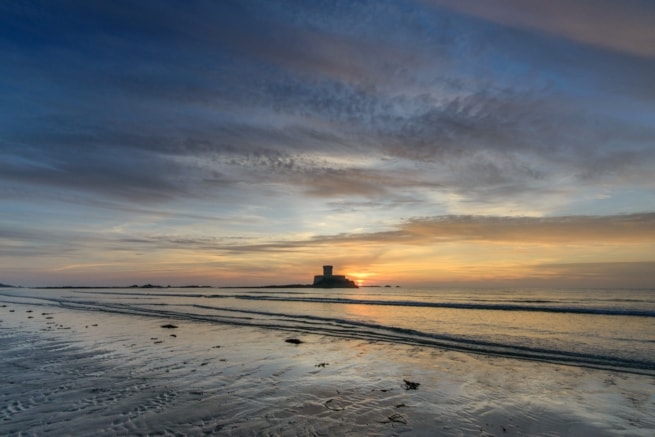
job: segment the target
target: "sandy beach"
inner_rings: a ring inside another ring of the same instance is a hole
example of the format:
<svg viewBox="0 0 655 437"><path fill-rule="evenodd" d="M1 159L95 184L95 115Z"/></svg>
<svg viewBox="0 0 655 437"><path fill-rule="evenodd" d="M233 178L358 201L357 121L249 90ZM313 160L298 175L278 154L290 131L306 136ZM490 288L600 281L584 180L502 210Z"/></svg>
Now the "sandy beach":
<svg viewBox="0 0 655 437"><path fill-rule="evenodd" d="M0 435L442 435L649 436L655 434L655 378L647 376L427 348L226 325L48 307L23 302L3 304L0 308L0 371ZM285 341L294 338L299 344Z"/></svg>

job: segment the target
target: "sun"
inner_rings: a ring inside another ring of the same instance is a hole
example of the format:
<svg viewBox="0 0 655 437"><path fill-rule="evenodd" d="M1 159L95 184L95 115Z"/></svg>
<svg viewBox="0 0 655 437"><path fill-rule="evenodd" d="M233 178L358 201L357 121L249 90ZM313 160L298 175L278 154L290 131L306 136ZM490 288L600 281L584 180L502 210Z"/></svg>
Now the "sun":
<svg viewBox="0 0 655 437"><path fill-rule="evenodd" d="M353 280L358 287L361 287L366 285L366 279L373 275L371 273L363 272L351 272L353 273L348 273L348 277Z"/></svg>

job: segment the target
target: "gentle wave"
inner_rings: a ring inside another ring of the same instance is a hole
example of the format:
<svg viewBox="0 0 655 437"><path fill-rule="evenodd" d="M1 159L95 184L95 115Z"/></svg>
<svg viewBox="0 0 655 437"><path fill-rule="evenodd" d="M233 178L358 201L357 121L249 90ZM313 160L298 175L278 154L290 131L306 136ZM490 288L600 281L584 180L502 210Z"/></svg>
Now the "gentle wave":
<svg viewBox="0 0 655 437"><path fill-rule="evenodd" d="M265 311L237 309L196 304L174 305L178 308L183 307L190 309L208 310L213 313L206 314L168 309L166 304L157 304L155 308L130 304L70 301L58 300L59 305L67 308L144 316L173 318L195 322L209 322L288 331L370 341L380 341L398 344L438 348L505 357L627 372L655 376L655 361L623 358L614 356L517 345L473 339L451 335L430 333L416 330L350 320L309 315L297 315Z"/></svg>
<svg viewBox="0 0 655 437"><path fill-rule="evenodd" d="M445 302L430 302L399 300L375 300L340 298L332 298L310 297L304 298L249 295L212 295L207 297L220 298L231 297L236 299L287 302L324 303L339 304L354 304L384 306L411 307L440 308L472 310L522 311L533 312L586 314L649 317L655 317L655 310L647 310L632 308L583 307L576 307L525 305L503 303L499 304L492 304Z"/></svg>
<svg viewBox="0 0 655 437"><path fill-rule="evenodd" d="M655 376L655 360L652 355L632 356L619 356L610 350L572 350L563 343L561 348L552 344L540 346L519 343L513 344L500 338L477 338L453 333L427 332L419 326L401 327L380 323L345 319L340 316L330 316L311 314L291 314L284 310L277 312L263 308L232 308L211 305L213 301L208 297L233 298L239 300L377 305L416 307L520 311L571 312L581 314L623 315L653 317L653 311L621 310L590 308L571 308L515 305L508 304L442 303L394 300L390 301L323 297L254 296L249 294L230 295L175 294L188 299L175 303L156 301L110 301L94 299L88 293L77 293L77 296L9 296L5 302L29 301L31 305L59 306L71 309L151 317L174 318L182 321L226 324L330 336L376 342L377 341L408 345L440 348L498 356L628 372ZM139 295L171 297L171 294L157 293L129 293L131 298ZM97 294L124 294L120 292L102 292Z"/></svg>
<svg viewBox="0 0 655 437"><path fill-rule="evenodd" d="M655 310L634 308L595 307L565 306L555 304L551 305L531 305L535 304L545 304L554 301L542 300L516 300L517 303L491 303L431 302L412 300L385 300L317 297L304 297L286 296L290 294L306 295L306 293L284 291L285 296L279 296L259 294L208 294L186 293L128 292L108 291L76 291L81 294L94 294L124 296L174 297L191 298L234 299L258 301L291 302L370 305L381 306L410 307L437 308L471 310L517 311L534 312L583 314L613 316L624 316L647 317L655 318ZM632 299L617 299L612 302L629 302L640 303L643 301Z"/></svg>

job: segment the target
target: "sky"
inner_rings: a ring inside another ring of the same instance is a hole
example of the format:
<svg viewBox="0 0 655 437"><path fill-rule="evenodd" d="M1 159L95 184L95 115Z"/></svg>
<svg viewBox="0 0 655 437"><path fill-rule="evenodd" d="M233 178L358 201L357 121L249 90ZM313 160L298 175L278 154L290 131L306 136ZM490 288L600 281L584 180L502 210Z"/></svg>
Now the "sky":
<svg viewBox="0 0 655 437"><path fill-rule="evenodd" d="M54 1L6 0L0 8L0 283L28 286L55 285L207 284L216 286L309 283L325 263L363 285L567 287L655 287L655 2L648 0L450 0L293 1L261 0Z"/></svg>

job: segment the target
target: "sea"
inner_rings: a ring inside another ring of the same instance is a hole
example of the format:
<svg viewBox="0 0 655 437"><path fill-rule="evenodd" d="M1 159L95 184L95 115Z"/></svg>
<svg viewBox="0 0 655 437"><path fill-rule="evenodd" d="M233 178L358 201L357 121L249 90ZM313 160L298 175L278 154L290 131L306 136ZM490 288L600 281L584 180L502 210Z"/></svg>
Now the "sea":
<svg viewBox="0 0 655 437"><path fill-rule="evenodd" d="M287 332L296 337L311 334L381 343L390 343L442 349L655 376L655 289L540 289L508 288L488 289L372 287L355 289L278 288L162 288L101 289L73 288L57 289L11 288L0 289L0 303L26 303L52 309L57 307L89 312L114 313L137 317L156 317L195 323L246 326Z"/></svg>

